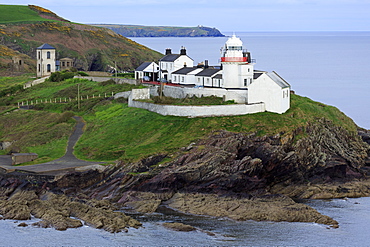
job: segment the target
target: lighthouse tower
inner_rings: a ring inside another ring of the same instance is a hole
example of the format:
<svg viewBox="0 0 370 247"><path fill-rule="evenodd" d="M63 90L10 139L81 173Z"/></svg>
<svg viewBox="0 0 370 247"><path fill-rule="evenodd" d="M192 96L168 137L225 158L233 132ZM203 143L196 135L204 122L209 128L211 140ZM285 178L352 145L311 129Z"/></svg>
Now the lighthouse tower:
<svg viewBox="0 0 370 247"><path fill-rule="evenodd" d="M250 53L243 49L243 44L241 40L234 35L226 41L225 45L222 50L221 62L223 70L223 74L224 88L229 89L236 89L247 88L253 81L253 75L254 65L251 58Z"/></svg>

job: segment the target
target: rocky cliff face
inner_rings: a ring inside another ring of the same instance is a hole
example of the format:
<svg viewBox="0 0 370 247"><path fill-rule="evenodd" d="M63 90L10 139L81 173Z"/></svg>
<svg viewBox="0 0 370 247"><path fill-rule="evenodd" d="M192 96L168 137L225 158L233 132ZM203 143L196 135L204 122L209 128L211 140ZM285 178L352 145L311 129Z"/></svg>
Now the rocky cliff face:
<svg viewBox="0 0 370 247"><path fill-rule="evenodd" d="M253 133L235 133L221 130L213 132L209 137L185 147L172 157L172 162L164 162L165 155L153 156L135 163L127 164L122 163L109 167L102 173L98 171L89 171L81 173L71 173L53 181L36 184L9 178L2 180L3 199L11 198L17 188L32 189L37 188L37 194L42 195L43 191L66 194L79 201L89 199L108 200L134 209L143 213L156 211L159 205L166 205L184 212L196 214L206 214L218 217L227 217L238 220L252 219L257 220L290 221L315 222L334 226L338 226L338 222L303 204L297 203L291 198L336 198L350 196L368 196L370 191L370 183L367 179L367 162L370 151L370 145L365 142L370 136L368 132L361 130L359 135L352 133L325 120L319 119L303 128L297 129L290 133L280 133L273 136L258 136Z"/></svg>
<svg viewBox="0 0 370 247"><path fill-rule="evenodd" d="M206 139L183 149L171 163L157 165L163 156L158 156L133 164L124 165L107 179L104 185L93 190L97 197L102 197L100 190L110 193L110 198L119 199L121 193L130 190L159 193L192 192L225 195L237 194L247 196L266 194L270 193L270 188L280 185L285 187L294 185L340 183L366 178L364 169L369 152L369 145L362 141L358 135L351 133L324 120L318 120L317 122L310 124L304 129L297 129L291 133L281 133L274 136L265 136L261 137L254 134L236 133L221 131L214 132Z"/></svg>

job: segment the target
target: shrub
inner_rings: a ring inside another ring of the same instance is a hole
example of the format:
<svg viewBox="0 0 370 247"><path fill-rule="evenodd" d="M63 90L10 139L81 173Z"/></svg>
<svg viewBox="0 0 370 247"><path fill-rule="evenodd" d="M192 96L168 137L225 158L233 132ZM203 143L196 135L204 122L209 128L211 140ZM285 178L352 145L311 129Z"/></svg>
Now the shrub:
<svg viewBox="0 0 370 247"><path fill-rule="evenodd" d="M75 74L74 72L65 71L61 72L57 71L57 72L52 73L49 79L52 82L58 82L68 79L72 78L76 75Z"/></svg>
<svg viewBox="0 0 370 247"><path fill-rule="evenodd" d="M81 76L90 76L88 74L82 71L80 71L77 73Z"/></svg>

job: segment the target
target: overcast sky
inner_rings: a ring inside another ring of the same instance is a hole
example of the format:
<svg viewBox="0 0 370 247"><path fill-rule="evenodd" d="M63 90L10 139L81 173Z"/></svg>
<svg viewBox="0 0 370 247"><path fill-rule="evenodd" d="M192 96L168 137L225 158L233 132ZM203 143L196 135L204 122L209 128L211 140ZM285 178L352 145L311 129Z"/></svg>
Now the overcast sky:
<svg viewBox="0 0 370 247"><path fill-rule="evenodd" d="M150 25L173 26L194 26L201 25L215 27L223 31L333 31L370 31L370 0L195 0L87 0L35 0L31 2L24 0L6 0L1 4L37 5L51 10L60 16L72 21L89 24L93 23Z"/></svg>

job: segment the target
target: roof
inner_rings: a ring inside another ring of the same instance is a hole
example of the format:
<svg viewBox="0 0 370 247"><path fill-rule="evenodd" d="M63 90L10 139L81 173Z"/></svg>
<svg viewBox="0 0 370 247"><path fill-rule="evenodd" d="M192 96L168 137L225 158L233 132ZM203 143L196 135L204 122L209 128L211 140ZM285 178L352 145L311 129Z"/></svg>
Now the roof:
<svg viewBox="0 0 370 247"><path fill-rule="evenodd" d="M258 73L254 72L253 77L253 79L257 79L259 77L264 73L262 72L256 72Z"/></svg>
<svg viewBox="0 0 370 247"><path fill-rule="evenodd" d="M61 58L60 61L61 61L74 60L71 58L66 57L67 58Z"/></svg>
<svg viewBox="0 0 370 247"><path fill-rule="evenodd" d="M197 74L195 75L198 76L210 77L212 76L218 72L220 71L220 69L208 68L203 70Z"/></svg>
<svg viewBox="0 0 370 247"><path fill-rule="evenodd" d="M176 71L172 72L172 74L181 74L185 75L197 69L200 69L196 67L184 67Z"/></svg>
<svg viewBox="0 0 370 247"><path fill-rule="evenodd" d="M46 43L43 44L43 45L37 48L38 49L56 49L50 45Z"/></svg>
<svg viewBox="0 0 370 247"><path fill-rule="evenodd" d="M134 70L136 71L142 71L148 67L152 62L145 62L143 63L138 67Z"/></svg>
<svg viewBox="0 0 370 247"><path fill-rule="evenodd" d="M161 58L160 61L168 62L172 62L174 61L182 55L178 54L170 54L168 55L167 55Z"/></svg>
<svg viewBox="0 0 370 247"><path fill-rule="evenodd" d="M288 83L274 71L272 72L267 73L268 76L277 83L280 87L285 88L290 87L290 84Z"/></svg>
<svg viewBox="0 0 370 247"><path fill-rule="evenodd" d="M222 74L218 74L212 78L217 79L222 79L222 77L223 79Z"/></svg>

